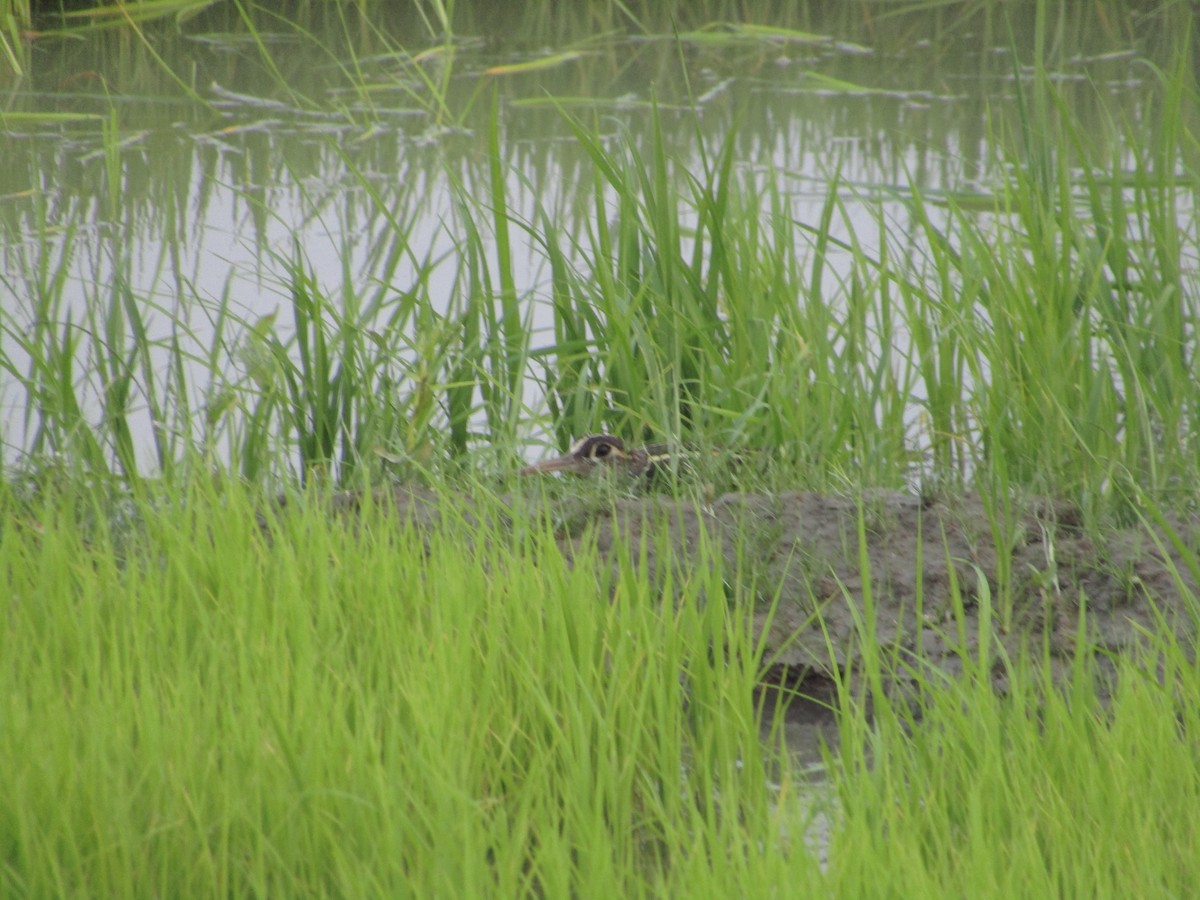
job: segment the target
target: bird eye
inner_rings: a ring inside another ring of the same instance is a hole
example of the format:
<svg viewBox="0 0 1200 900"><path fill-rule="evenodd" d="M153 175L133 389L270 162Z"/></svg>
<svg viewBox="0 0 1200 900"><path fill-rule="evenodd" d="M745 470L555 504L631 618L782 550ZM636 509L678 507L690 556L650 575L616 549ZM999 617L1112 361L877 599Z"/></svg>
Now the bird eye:
<svg viewBox="0 0 1200 900"><path fill-rule="evenodd" d="M597 458L602 458L608 455L612 449L611 445L605 443L601 443L594 449L594 456Z"/></svg>

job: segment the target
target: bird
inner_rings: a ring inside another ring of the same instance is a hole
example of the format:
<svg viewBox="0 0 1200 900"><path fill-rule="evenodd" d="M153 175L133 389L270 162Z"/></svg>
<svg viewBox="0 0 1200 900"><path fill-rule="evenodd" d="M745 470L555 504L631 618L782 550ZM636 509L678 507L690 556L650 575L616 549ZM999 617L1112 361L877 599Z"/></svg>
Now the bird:
<svg viewBox="0 0 1200 900"><path fill-rule="evenodd" d="M639 448L630 447L623 439L607 434L594 434L582 438L575 443L566 454L524 467L519 474L526 475L565 472L586 476L605 471L618 471L633 477L653 477L657 472L670 467L671 454L666 444L654 444Z"/></svg>

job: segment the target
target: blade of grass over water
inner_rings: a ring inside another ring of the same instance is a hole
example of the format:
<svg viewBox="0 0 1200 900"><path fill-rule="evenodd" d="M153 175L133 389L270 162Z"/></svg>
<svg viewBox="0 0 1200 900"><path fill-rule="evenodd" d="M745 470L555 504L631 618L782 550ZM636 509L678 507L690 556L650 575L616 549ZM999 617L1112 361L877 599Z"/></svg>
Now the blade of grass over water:
<svg viewBox="0 0 1200 900"><path fill-rule="evenodd" d="M1073 178L1067 161L1097 153L1065 121L1063 153L1038 147L1047 127L1028 122L1013 145L1026 155L998 159L1011 181L996 188L990 218L942 200L950 224L940 224L914 186L907 206L927 247L912 255L881 209L874 218L880 235L857 235L847 201L863 202L831 159L824 206L813 224L791 219L775 172L747 171L735 163L736 131L696 173L670 154L660 121L647 155L623 138L608 142L578 119L567 118L593 169L592 212L580 231L561 229L546 210L524 223L513 215L495 114L490 128L487 215L481 217L469 184L461 183L453 252L421 257L409 217L393 212L376 190L370 200L393 228L373 253L380 280L368 296L346 270L337 303L317 295L325 289L276 253L293 295L296 337L271 343L275 367L285 376L287 405L258 407L241 384L211 388L222 429L240 431L242 449L282 445L248 436L290 407L298 472L331 460L360 461L375 447L407 456L442 446L461 458L479 426L510 453L529 402L551 409L558 444L588 430L766 448L797 478L817 482L859 470L881 485L908 480L913 454L924 454L937 479L1002 465L1002 479L1035 486L1098 484L1119 466L1160 491L1179 481L1192 457L1189 325L1195 319L1195 287L1168 258L1180 256L1178 183L1152 174L1150 153L1137 156L1131 175L1111 152L1083 178ZM101 383L64 381L54 391L105 396L109 415L64 428L89 430L133 465L121 404L131 402L129 374L101 367ZM550 338L532 334L528 309L542 295L516 285L514 222L550 268ZM153 376L147 344L164 345L130 317L86 332L121 347L117 327L127 328L142 369L137 388L156 419L174 406ZM412 326L419 335L394 373L371 362ZM448 300L428 296L434 268L449 272L456 294ZM254 323L231 318L218 299L214 319L259 340ZM1027 88L1052 99L1027 106L1054 114L1054 87L1043 79ZM63 321L31 310L7 325L16 345L22 321ZM416 266L414 282L392 286L400 261ZM207 349L179 348L186 357L207 355L215 372L229 367ZM847 253L850 270L834 275L827 258ZM274 463L243 458L244 471L268 472ZM1054 156L1053 168L1025 161L1030 153ZM129 314L147 302L126 293L121 303ZM1177 168L1185 161L1170 155L1153 169ZM41 295L51 303L62 282L48 284ZM156 438L154 453L161 467L168 447ZM867 237L880 240L878 254L863 251ZM88 342L74 341L72 353L90 353ZM228 406L223 399L240 395L251 404ZM543 396L528 397L532 374Z"/></svg>
<svg viewBox="0 0 1200 900"><path fill-rule="evenodd" d="M493 359L493 371L503 374L501 385L509 398L516 398L520 393L520 381L525 360L526 331L518 299L514 276L504 173L506 168L501 150L499 96L494 92L488 136L491 184L491 202L494 219L495 261L499 283L500 323L492 322L491 333L502 338L495 348ZM502 424L494 421L493 426Z"/></svg>
<svg viewBox="0 0 1200 900"><path fill-rule="evenodd" d="M61 13L64 19L86 19L92 21L112 20L121 23L152 20L165 15L176 15L191 14L212 4L214 0L139 0L134 4L98 5L84 9L66 10Z"/></svg>
<svg viewBox="0 0 1200 900"><path fill-rule="evenodd" d="M579 59L583 54L578 51L568 51L540 57L526 62L494 66L486 70L486 74L494 76L519 74L553 68Z"/></svg>

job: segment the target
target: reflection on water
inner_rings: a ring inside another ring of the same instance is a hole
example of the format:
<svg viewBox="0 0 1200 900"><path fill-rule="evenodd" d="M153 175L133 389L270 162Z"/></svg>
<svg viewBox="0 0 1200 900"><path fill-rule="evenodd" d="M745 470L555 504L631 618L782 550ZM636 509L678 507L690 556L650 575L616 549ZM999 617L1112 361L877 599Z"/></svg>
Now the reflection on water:
<svg viewBox="0 0 1200 900"><path fill-rule="evenodd" d="M825 684L821 690L810 686L781 692L775 687L761 687L759 699L764 714L759 728L763 742L768 748L784 746L790 769L785 772L776 772L769 786L775 798L800 805L802 813L797 818L806 824L801 838L823 869L827 866L830 840L837 808L836 795L826 780L824 751L838 752L839 732L833 712L836 699L832 684ZM783 840L794 839L793 835L783 835ZM780 787L785 783L789 786L786 792Z"/></svg>
<svg viewBox="0 0 1200 900"><path fill-rule="evenodd" d="M0 171L0 241L10 330L19 332L51 306L61 321L130 295L145 311L150 340L182 339L200 358L190 379L204 378L216 309L224 304L250 324L287 307L298 259L325 293L337 297L346 285L381 297L417 293L421 302L444 312L464 288L459 250L465 230L478 229L486 246L490 232L475 216L490 203L489 129L498 128L509 211L514 221L535 227L542 216L570 236L587 229L597 190L593 162L573 135L566 113L634 152L650 154L652 116L662 120L662 143L680 178L705 168L729 140L744 183L780 190L795 221L816 226L835 174L842 202L819 278L833 296L842 288L850 255L837 242L854 239L867 258L879 253L881 227L896 243L892 253L923 254L907 202L910 185L929 198L988 191L989 137L1015 120L1017 86L1037 62L1047 67L1094 141L1121 140L1107 122L1145 120L1152 62L1168 53L1171 23L1160 21L1134 36L1080 11L1065 12L1036 58L1032 15L980 12L975 18L889 11L877 5L824 4L785 21L697 28L611 23L543 15L466 11L453 42L432 41L427 24L409 9L366 24L316 10L299 28L265 21L252 36L234 14L214 8L180 26L151 31L160 63L119 33L37 42L30 76L8 91L4 123L8 165ZM524 228L513 228L515 289L543 325L551 277L544 249ZM21 391L4 387L6 452L10 458L26 446ZM545 407L536 382L525 387L525 403L535 413ZM21 367L22 351L6 330L4 351ZM814 238L794 248L802 270Z"/></svg>

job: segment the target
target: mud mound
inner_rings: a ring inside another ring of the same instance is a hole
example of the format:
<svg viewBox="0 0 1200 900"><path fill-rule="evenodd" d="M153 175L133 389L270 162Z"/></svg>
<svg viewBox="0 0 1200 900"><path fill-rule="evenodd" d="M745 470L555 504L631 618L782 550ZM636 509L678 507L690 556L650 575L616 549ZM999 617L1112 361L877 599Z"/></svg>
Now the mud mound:
<svg viewBox="0 0 1200 900"><path fill-rule="evenodd" d="M989 503L974 495L929 499L899 492L873 491L854 498L812 493L726 494L707 506L660 496L569 499L555 507L557 540L564 554L573 559L584 542L595 545L613 566L619 565L618 542L646 549L646 566L652 575L668 564L685 568L703 544L721 547L728 573L739 572L741 584L751 584L759 630L766 636L766 662L795 672L829 676L858 657L862 631L856 624L868 608L868 591L874 611L873 640L914 673L929 666L954 674L977 651L981 612L991 608L990 629L1010 655L1031 639L1048 642L1052 657L1067 660L1082 639L1102 651L1127 650L1160 617L1186 637L1194 630L1197 581L1166 534L1145 527L1085 532L1079 510L1071 504L1038 499ZM403 489L374 496L420 527L441 520L446 500L424 492ZM1176 538L1194 547L1196 522L1172 524ZM342 494L334 503L342 510L357 509L360 499ZM474 507L457 506L456 515L475 516Z"/></svg>
<svg viewBox="0 0 1200 900"><path fill-rule="evenodd" d="M1082 638L1099 650L1118 651L1128 648L1161 617L1183 634L1192 633L1197 582L1166 535L1143 528L1086 533L1078 509L1069 504L1036 499L998 509L975 495L932 501L899 492L870 492L860 499L809 493L771 495L727 494L705 509L660 499L623 500L594 516L588 526L601 550L611 550L615 540L647 542L649 566L656 566L664 520L669 524L672 554L686 560L704 536L720 541L728 569L754 575L760 632L766 632L767 662L824 675L856 658L868 589L875 615L874 641L915 670L928 666L957 673L965 655L977 654L981 611L991 606L991 628L1010 655L1031 638L1048 639L1052 655L1066 660ZM1194 529L1175 524L1174 531L1190 542ZM581 538L563 534L564 549L569 553ZM1088 634L1077 634L1082 620Z"/></svg>

